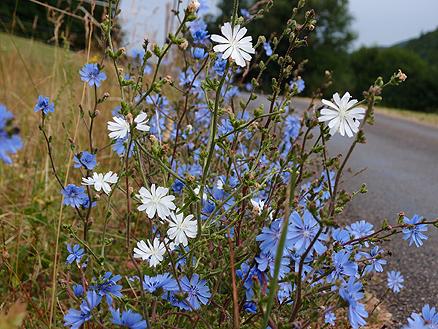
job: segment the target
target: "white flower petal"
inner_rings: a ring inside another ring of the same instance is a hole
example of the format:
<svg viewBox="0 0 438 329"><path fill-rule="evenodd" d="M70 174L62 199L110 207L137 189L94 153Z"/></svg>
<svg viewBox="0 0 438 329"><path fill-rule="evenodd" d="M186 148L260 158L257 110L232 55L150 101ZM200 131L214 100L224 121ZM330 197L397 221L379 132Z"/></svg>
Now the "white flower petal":
<svg viewBox="0 0 438 329"><path fill-rule="evenodd" d="M220 44L213 47L213 49L214 51L220 53L224 53L229 47L230 49L230 45L228 44Z"/></svg>
<svg viewBox="0 0 438 329"><path fill-rule="evenodd" d="M238 30L237 31L235 38L237 42L241 41L241 40L247 32L247 28L244 27L240 29L237 29L241 27L238 25L234 28Z"/></svg>
<svg viewBox="0 0 438 329"><path fill-rule="evenodd" d="M221 31L223 35L224 35L228 42L229 41L232 39L233 35L233 31L230 23L226 22L221 28Z"/></svg>
<svg viewBox="0 0 438 329"><path fill-rule="evenodd" d="M229 43L227 39L222 36L215 34L214 33L211 37L211 40L217 43L229 44L227 43Z"/></svg>

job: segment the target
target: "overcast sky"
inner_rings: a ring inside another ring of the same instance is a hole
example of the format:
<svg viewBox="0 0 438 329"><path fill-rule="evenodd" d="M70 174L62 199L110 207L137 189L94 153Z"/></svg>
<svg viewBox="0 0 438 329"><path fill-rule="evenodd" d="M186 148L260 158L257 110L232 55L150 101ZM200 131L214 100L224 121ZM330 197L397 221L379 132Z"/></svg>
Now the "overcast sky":
<svg viewBox="0 0 438 329"><path fill-rule="evenodd" d="M358 33L357 45L377 45L386 46L418 36L422 32L427 32L438 28L438 0L350 0L350 10L355 18L353 26L354 30Z"/></svg>
<svg viewBox="0 0 438 329"><path fill-rule="evenodd" d="M438 0L350 0L350 10L355 18L353 28L358 34L358 39L355 44L355 48L362 45L369 46L373 45L386 46L418 36L422 32L427 32L438 28ZM163 42L166 23L166 13L176 0L122 0L122 20L126 33L129 48L139 47L145 37L158 42ZM215 12L215 0L210 0L210 11Z"/></svg>

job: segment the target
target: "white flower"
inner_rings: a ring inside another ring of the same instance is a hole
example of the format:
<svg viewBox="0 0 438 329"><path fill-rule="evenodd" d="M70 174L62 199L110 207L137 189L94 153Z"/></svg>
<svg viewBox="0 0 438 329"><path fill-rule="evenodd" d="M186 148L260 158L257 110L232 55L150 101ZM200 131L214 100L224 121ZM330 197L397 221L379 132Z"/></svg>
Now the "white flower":
<svg viewBox="0 0 438 329"><path fill-rule="evenodd" d="M95 190L99 192L102 190L108 195L111 191L111 189L110 184L114 184L117 183L118 179L118 175L117 174L112 172L113 171L109 171L109 172L105 174L99 173L94 172L92 177L82 178L82 185L94 186Z"/></svg>
<svg viewBox="0 0 438 329"><path fill-rule="evenodd" d="M170 240L169 238L165 237L164 239L164 243L168 250L171 251L175 250L176 246L175 242Z"/></svg>
<svg viewBox="0 0 438 329"><path fill-rule="evenodd" d="M189 215L184 218L184 214L182 213L176 214L172 212L170 216L169 223L169 228L167 232L169 238L174 240L175 244L182 244L184 247L188 245L188 238L195 238L197 234L197 222L193 215Z"/></svg>
<svg viewBox="0 0 438 329"><path fill-rule="evenodd" d="M260 200L258 201L254 199L250 199L251 203L254 209L258 214L259 216L262 214L265 207L265 202L264 200ZM269 207L268 210L270 220L271 219L273 218L273 213L272 208Z"/></svg>
<svg viewBox="0 0 438 329"><path fill-rule="evenodd" d="M200 192L201 187L199 186L197 187L192 191L196 194L194 195L198 195L197 196L201 193ZM203 200L207 200L207 195L205 191L203 193L202 199L203 197Z"/></svg>
<svg viewBox="0 0 438 329"><path fill-rule="evenodd" d="M110 131L109 136L110 138L115 139L124 138L129 134L130 130L130 126L129 124L124 118L115 116L113 119L115 121L109 121L107 124L108 130Z"/></svg>
<svg viewBox="0 0 438 329"><path fill-rule="evenodd" d="M152 244L148 239L146 243L142 240L137 243L137 248L134 248L134 258L140 258L148 261L150 266L155 267L163 260L163 255L165 254L166 250L164 243L157 238L155 238Z"/></svg>
<svg viewBox="0 0 438 329"><path fill-rule="evenodd" d="M217 189L222 190L224 189L224 184L222 180L220 179L218 179L216 183L216 185Z"/></svg>
<svg viewBox="0 0 438 329"><path fill-rule="evenodd" d="M150 126L147 125L148 119L147 120L147 115L145 112L141 112L139 115L138 114L134 120L134 121L136 124L136 129L142 131L147 132L150 130Z"/></svg>
<svg viewBox="0 0 438 329"><path fill-rule="evenodd" d="M200 192L200 186L197 187L193 190L196 195L198 195Z"/></svg>
<svg viewBox="0 0 438 329"><path fill-rule="evenodd" d="M265 202L264 200L257 201L253 199L251 199L251 203L253 207L258 213L260 216L262 213L264 208Z"/></svg>
<svg viewBox="0 0 438 329"><path fill-rule="evenodd" d="M330 129L330 134L333 135L338 131L343 137L346 133L348 137L352 137L354 133L358 132L360 124L359 120L364 118L366 110L360 107L356 108L353 107L359 102L355 99L350 100L351 96L347 91L341 99L337 92L333 96L334 103L323 98L322 103L327 106L321 110L321 116L318 118L319 122L329 121L328 125Z"/></svg>
<svg viewBox="0 0 438 329"><path fill-rule="evenodd" d="M173 201L176 198L172 195L167 195L169 189L164 187L160 187L160 186L156 188L155 184L152 184L150 191L143 187L139 190L139 194L136 195L140 200L142 204L137 208L140 211L145 211L151 220L155 215L156 212L160 218L164 220L170 215L170 211L177 209Z"/></svg>
<svg viewBox="0 0 438 329"><path fill-rule="evenodd" d="M245 67L246 65L246 61L251 61L251 54L255 53L252 43L252 37L250 36L244 37L247 31L246 27L240 28L240 24L232 27L230 23L225 23L221 28L222 36L215 34L211 36L212 41L220 44L213 47L214 51L219 53L223 53L222 58L226 59L230 57L235 61L238 66Z"/></svg>

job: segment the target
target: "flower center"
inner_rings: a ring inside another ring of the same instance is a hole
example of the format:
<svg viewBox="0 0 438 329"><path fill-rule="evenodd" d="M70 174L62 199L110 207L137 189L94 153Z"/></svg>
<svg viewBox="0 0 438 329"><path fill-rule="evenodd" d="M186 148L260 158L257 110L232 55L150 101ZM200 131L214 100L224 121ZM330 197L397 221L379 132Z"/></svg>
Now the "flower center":
<svg viewBox="0 0 438 329"><path fill-rule="evenodd" d="M347 110L346 112L346 109L342 108L339 109L339 114L340 118L343 118L341 119L345 118Z"/></svg>

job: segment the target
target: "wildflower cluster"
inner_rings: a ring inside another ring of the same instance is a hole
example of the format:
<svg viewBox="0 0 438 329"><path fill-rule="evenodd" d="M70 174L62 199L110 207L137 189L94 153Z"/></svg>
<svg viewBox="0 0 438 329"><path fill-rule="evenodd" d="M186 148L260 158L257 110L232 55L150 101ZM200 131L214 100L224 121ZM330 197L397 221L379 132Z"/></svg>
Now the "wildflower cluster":
<svg viewBox="0 0 438 329"><path fill-rule="evenodd" d="M145 40L142 50L127 53L113 48L111 38L113 10L103 23L108 58L114 66L120 93L111 115L97 115L99 108L109 104L105 91L107 80L104 63L86 63L78 75L93 95L94 104L88 111L86 130L88 138L85 148L73 140L74 162L79 179L64 186L52 155L50 161L66 206L78 220L63 227L75 244L67 244L66 266L69 271L66 292L64 326L77 329L89 322L106 328L110 325L138 329L149 327L260 328L297 325L302 329L318 322L336 327L339 315L345 313L352 328L364 327L370 314L365 307L364 290L370 276L386 271L388 254L381 245L385 239L401 233L410 245L420 247L427 238L428 226L437 222L415 215L410 218L403 215L396 221L378 227L362 219L343 222L339 216L353 196L366 192L364 187L351 194L339 189L344 168L354 148L365 141L364 127L370 120L383 87L400 82L396 74L385 84L380 77L365 94L365 100L357 101L347 92L341 97L337 92L331 100L322 100L322 105L312 102L306 111L295 111L291 100L306 87L290 52L314 29L315 15L309 11L298 25L296 15L302 8L302 1L283 32L271 41L261 37L255 45L244 26L254 15L245 11L238 17L238 0L231 21L223 24L220 35L210 33L200 14L204 2L192 0L184 11L175 11L181 24L164 46L151 45ZM280 67L265 108L256 92L266 66L274 63ZM328 156L329 140L337 133L352 140L348 155L342 159ZM41 129L51 156L51 139L43 125L55 108L48 98L40 97L34 110L41 111ZM413 313L407 326L422 322L425 328L434 328L436 309L425 306L421 315ZM397 294L403 287L404 277L396 270L387 275L388 288ZM94 141L95 120L106 117L107 141ZM277 54L277 45L281 40L289 42L288 54ZM108 142L117 161L108 161L102 152ZM182 69L162 67L168 58L179 64ZM251 80L248 76L250 70L257 73Z"/></svg>

